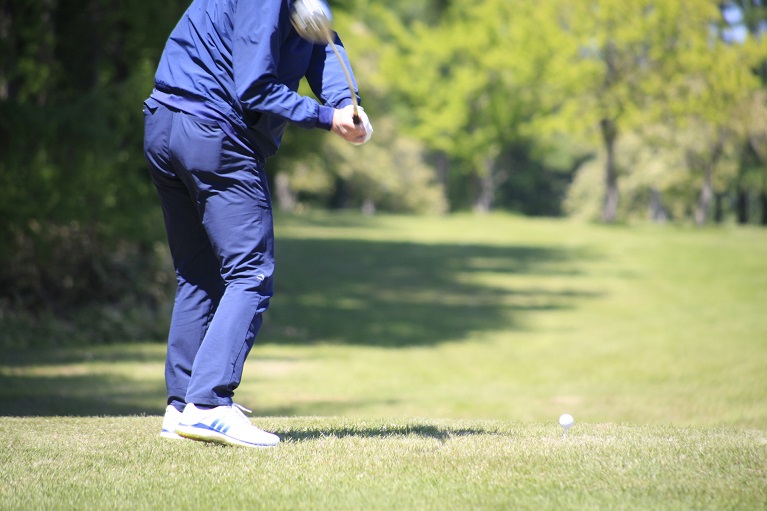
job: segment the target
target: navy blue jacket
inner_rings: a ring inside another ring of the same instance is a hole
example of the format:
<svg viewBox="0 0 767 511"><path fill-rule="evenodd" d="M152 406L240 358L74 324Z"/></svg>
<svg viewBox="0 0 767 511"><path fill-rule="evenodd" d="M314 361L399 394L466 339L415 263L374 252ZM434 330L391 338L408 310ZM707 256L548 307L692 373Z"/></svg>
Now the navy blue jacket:
<svg viewBox="0 0 767 511"><path fill-rule="evenodd" d="M330 45L316 45L304 40L297 34L290 21L291 0L194 0L172 32L163 52L155 77L155 89L150 96L161 103L193 115L229 123L235 134L248 140L256 151L264 158L272 156L278 149L287 122L306 128L330 129L334 110L351 103L349 87L340 64ZM320 102L296 92L303 76ZM336 36L339 51L352 72L345 51Z"/></svg>

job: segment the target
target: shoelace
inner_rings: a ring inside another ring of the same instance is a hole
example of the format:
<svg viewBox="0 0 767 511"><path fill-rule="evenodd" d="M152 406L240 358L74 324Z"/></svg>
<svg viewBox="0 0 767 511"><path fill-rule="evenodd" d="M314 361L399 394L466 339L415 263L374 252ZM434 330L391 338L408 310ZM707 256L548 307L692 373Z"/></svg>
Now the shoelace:
<svg viewBox="0 0 767 511"><path fill-rule="evenodd" d="M253 413L252 410L249 409L237 403L232 403L232 406L237 408L241 410L249 413Z"/></svg>
<svg viewBox="0 0 767 511"><path fill-rule="evenodd" d="M237 415L239 419L245 421L248 425L252 426L250 419L242 412L244 411L250 413L253 411L237 403L233 403L231 408L233 412Z"/></svg>

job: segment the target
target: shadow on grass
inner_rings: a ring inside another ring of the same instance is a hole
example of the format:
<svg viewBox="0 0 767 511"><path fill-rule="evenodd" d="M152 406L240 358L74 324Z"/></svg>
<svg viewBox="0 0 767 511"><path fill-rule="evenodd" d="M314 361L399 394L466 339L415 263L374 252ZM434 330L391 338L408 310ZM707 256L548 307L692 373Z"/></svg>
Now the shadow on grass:
<svg viewBox="0 0 767 511"><path fill-rule="evenodd" d="M156 415L164 412L165 392L163 387L141 383L134 379L106 377L102 375L91 376L60 376L43 378L27 376L0 376L0 383L4 388L0 397L0 416L97 416Z"/></svg>
<svg viewBox="0 0 767 511"><path fill-rule="evenodd" d="M570 278L579 276L579 261L594 256L583 251L540 246L511 246L411 243L377 241L287 238L277 240L276 295L259 337L263 342L301 345L319 343L377 346L391 348L433 345L470 339L483 332L525 328L525 315L576 306L578 300L595 296L581 285L571 285ZM0 354L0 415L48 416L53 415L104 415L161 414L164 401L161 368L152 384L102 370L87 375L70 369L84 362L143 364L162 364L164 347L145 351L119 345L115 347L77 348ZM301 410L280 409L279 416L310 410L337 414L339 403L302 406ZM32 369L42 365L54 369L41 376ZM426 428L420 433L438 436L444 433ZM302 437L324 434L310 431Z"/></svg>
<svg viewBox="0 0 767 511"><path fill-rule="evenodd" d="M0 416L87 416L110 415L156 415L162 413L166 397L162 377L164 358L164 345L125 345L60 348L7 352L0 353ZM154 372L156 367L157 377L153 379L143 379L131 375L131 371ZM116 370L118 365L122 366L121 370Z"/></svg>
<svg viewBox="0 0 767 511"><path fill-rule="evenodd" d="M339 438L350 437L373 438L389 438L399 436L417 436L436 439L443 442L453 437L502 434L495 430L480 428L451 428L425 424L400 425L364 427L347 427L323 429L315 429L293 430L281 432L276 432L283 441L308 441L332 437Z"/></svg>
<svg viewBox="0 0 767 511"><path fill-rule="evenodd" d="M263 340L280 344L301 344L326 343L390 347L421 346L465 339L473 333L492 330L524 328L523 317L525 313L573 307L574 300L595 295L579 289L548 289L526 285L494 284L496 280L514 276L571 277L579 275L578 262L585 257L594 257L584 252L549 247L398 243L352 240L305 239L283 239L277 241L277 269L275 297L262 331Z"/></svg>

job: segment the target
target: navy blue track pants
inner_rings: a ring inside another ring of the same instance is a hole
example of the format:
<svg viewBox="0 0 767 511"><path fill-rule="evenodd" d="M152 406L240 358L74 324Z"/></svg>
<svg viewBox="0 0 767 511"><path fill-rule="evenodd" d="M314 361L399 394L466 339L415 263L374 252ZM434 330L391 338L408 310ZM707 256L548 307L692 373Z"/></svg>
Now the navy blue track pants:
<svg viewBox="0 0 767 511"><path fill-rule="evenodd" d="M144 148L152 179L157 189L163 211L168 240L178 283L169 333L165 374L169 403L180 409L187 403L212 406L229 405L242 377L244 363L252 347L273 292L272 280L274 267L272 209L263 161L243 144L226 134L217 121L202 119L172 110L150 99L145 104L145 135Z"/></svg>

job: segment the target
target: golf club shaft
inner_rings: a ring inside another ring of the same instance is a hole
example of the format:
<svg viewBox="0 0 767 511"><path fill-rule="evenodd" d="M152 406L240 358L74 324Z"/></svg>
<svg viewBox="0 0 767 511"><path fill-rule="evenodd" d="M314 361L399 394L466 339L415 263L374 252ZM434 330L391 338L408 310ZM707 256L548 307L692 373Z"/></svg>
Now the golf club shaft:
<svg viewBox="0 0 767 511"><path fill-rule="evenodd" d="M353 108L353 122L357 125L361 124L361 119L358 113L358 107L356 95L354 89L354 85L351 76L345 63L336 46L333 41L331 33L328 30L327 35L327 40L333 50L341 65L347 80L350 91Z"/></svg>

